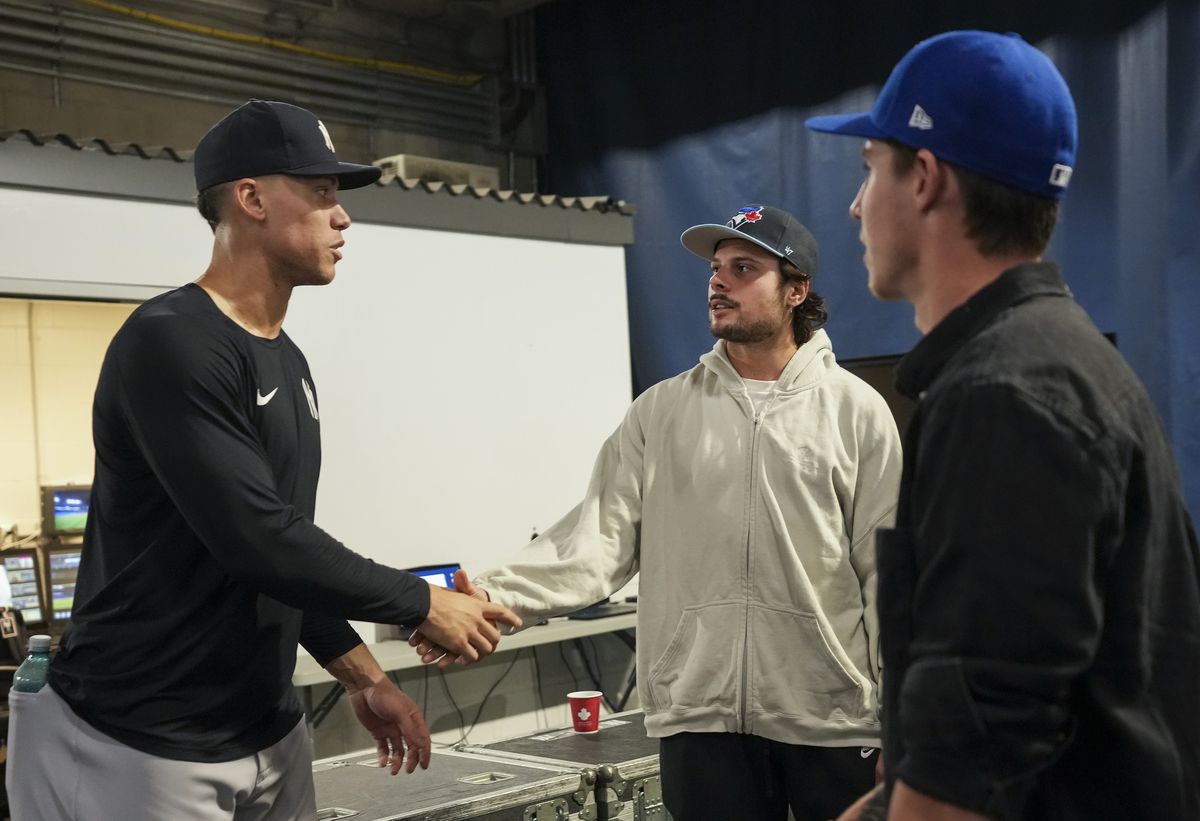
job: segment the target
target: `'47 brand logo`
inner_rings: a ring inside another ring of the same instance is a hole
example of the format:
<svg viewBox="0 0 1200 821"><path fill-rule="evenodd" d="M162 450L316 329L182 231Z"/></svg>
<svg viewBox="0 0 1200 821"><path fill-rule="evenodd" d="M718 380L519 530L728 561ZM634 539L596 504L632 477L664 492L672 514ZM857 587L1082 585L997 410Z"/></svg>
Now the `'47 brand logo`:
<svg viewBox="0 0 1200 821"><path fill-rule="evenodd" d="M727 227L737 229L742 225L746 223L754 223L762 219L762 210L763 206L747 206L740 209L727 223Z"/></svg>

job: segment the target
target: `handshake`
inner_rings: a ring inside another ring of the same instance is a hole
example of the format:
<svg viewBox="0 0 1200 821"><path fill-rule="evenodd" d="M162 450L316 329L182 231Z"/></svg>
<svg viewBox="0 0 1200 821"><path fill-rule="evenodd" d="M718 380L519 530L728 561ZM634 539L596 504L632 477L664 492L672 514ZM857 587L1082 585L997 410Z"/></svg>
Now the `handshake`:
<svg viewBox="0 0 1200 821"><path fill-rule="evenodd" d="M441 669L455 663L463 665L475 662L494 652L501 636L497 623L503 623L515 628L522 627L522 621L516 614L504 606L491 602L486 592L472 584L465 570L460 569L455 572L453 590L430 584L430 605L427 618L409 638L409 644L415 648L423 663L428 664L436 662Z"/></svg>

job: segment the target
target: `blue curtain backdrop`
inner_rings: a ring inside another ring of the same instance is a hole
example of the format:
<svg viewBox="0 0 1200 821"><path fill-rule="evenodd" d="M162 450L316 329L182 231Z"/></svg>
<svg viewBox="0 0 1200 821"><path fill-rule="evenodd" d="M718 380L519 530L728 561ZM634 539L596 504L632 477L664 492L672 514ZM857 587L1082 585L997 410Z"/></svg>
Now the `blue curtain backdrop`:
<svg viewBox="0 0 1200 821"><path fill-rule="evenodd" d="M1119 347L1144 381L1168 428L1179 457L1192 514L1200 510L1200 293L1200 18L1197 2L913 2L909 3L668 0L558 1L538 11L538 39L549 121L548 191L564 195L606 194L635 204L635 243L626 251L634 393L692 366L712 344L706 322L707 265L681 248L677 235L690 224L725 221L743 203L772 203L795 213L817 236L823 257L813 287L827 299L830 335L839 358L903 353L918 340L909 305L878 303L868 292L856 226L846 211L861 179L860 140L808 133L802 123L813 114L868 110L891 67L919 39L947 29L970 28L1018 32L1050 54L1073 90L1080 118L1080 143L1074 177L1048 257L1061 263L1069 285L1103 331L1115 333Z"/></svg>

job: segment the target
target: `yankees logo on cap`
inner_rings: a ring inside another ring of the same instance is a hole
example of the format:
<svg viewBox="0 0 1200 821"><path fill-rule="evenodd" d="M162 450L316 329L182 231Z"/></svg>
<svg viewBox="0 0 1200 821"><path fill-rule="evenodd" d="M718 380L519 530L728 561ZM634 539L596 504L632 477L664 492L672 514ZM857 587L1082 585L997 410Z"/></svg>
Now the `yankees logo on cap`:
<svg viewBox="0 0 1200 821"><path fill-rule="evenodd" d="M340 189L351 189L369 185L380 178L382 171L378 167L339 161L334 152L333 143L325 126L315 115L303 108L282 102L250 100L224 117L202 137L193 154L194 174L198 192L222 183L243 178L279 174L298 176L328 176L338 178Z"/></svg>

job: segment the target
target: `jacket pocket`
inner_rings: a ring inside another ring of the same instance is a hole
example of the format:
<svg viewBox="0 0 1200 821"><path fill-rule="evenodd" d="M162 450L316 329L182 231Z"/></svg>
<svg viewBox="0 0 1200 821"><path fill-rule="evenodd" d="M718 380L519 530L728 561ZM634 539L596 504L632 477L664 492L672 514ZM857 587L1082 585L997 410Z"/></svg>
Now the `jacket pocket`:
<svg viewBox="0 0 1200 821"><path fill-rule="evenodd" d="M750 627L753 709L776 714L821 718L858 718L867 715L869 707L860 676L851 672L849 660L838 642L827 635L815 614L752 605Z"/></svg>
<svg viewBox="0 0 1200 821"><path fill-rule="evenodd" d="M730 603L700 606L685 609L665 649L648 673L646 682L655 710L702 707L717 703L732 706L736 697L741 668L744 624L741 614L745 605Z"/></svg>

